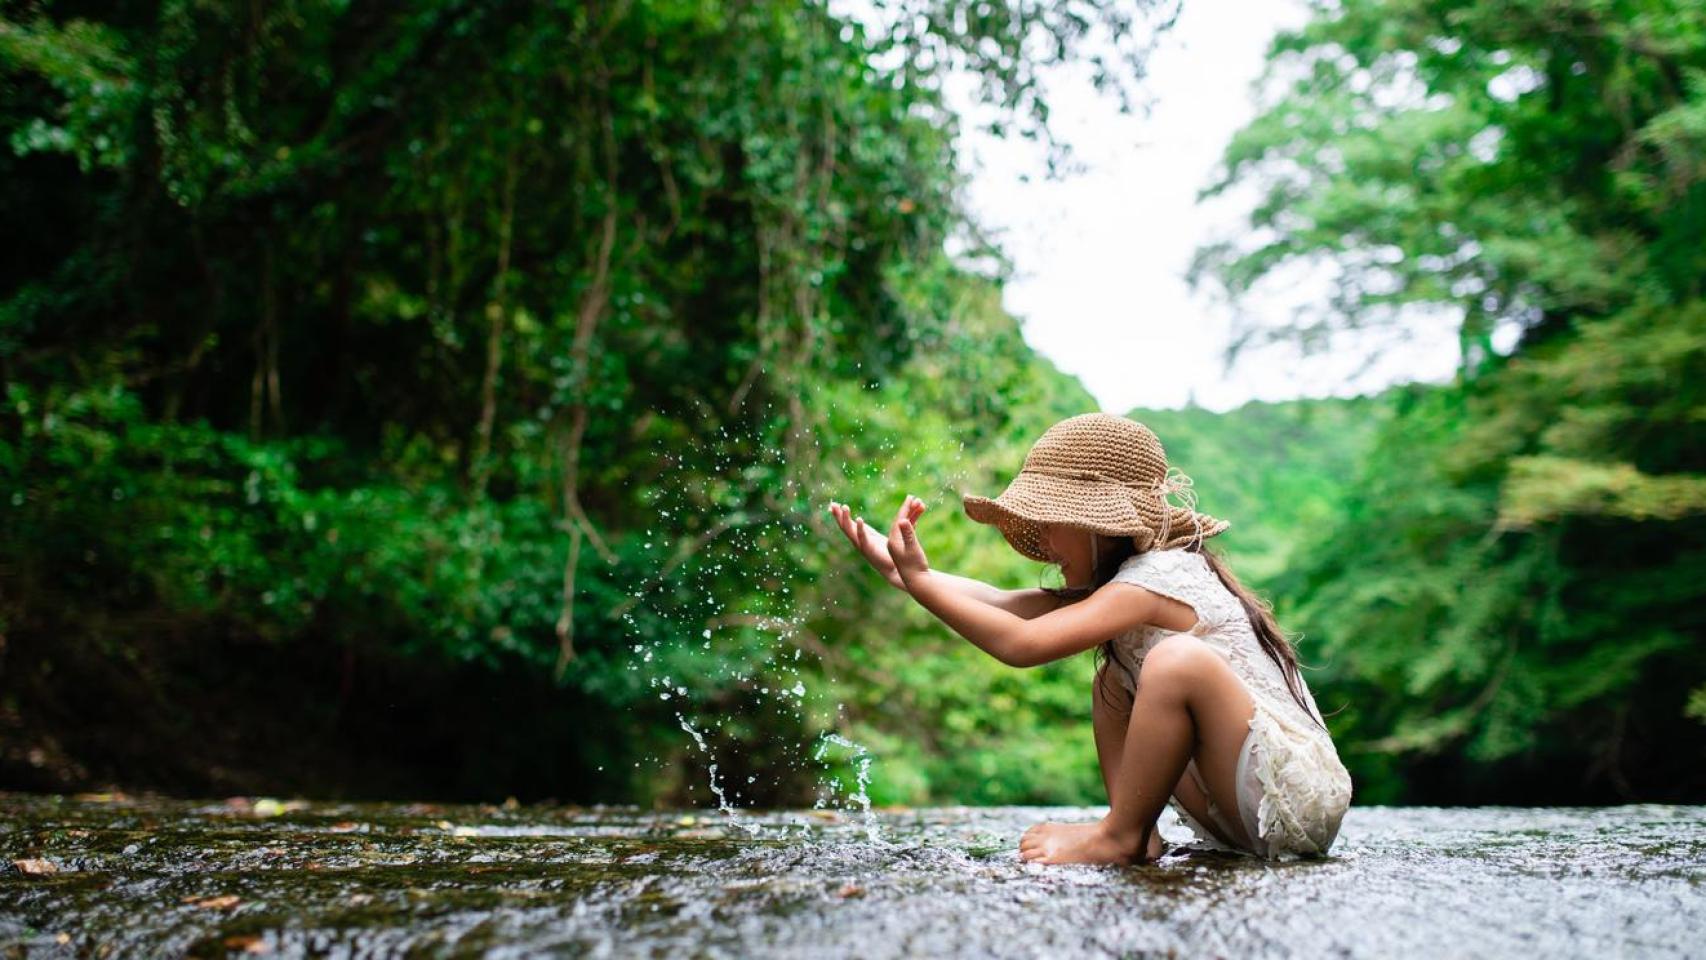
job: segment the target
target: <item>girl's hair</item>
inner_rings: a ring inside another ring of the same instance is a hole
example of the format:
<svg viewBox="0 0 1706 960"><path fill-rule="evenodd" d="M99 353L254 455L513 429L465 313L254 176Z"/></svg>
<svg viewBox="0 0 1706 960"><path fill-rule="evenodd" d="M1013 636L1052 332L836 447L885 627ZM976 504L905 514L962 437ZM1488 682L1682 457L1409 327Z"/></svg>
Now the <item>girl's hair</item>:
<svg viewBox="0 0 1706 960"><path fill-rule="evenodd" d="M1309 718L1325 729L1324 725L1304 700L1299 664L1293 645L1280 629L1267 602L1241 583L1218 554L1199 541L1184 549L1202 554L1224 587L1240 602L1262 649L1278 666L1292 696ZM1125 561L1138 553L1130 537L1108 537L1092 532L1096 561L1089 586L1078 587L1040 587L1062 602L1074 602L1088 596L1111 580ZM1136 673L1121 657L1114 641L1111 637L1101 645L1098 652L1099 665L1104 666L1110 662L1119 667L1136 687ZM1098 692L1105 694L1098 682Z"/></svg>

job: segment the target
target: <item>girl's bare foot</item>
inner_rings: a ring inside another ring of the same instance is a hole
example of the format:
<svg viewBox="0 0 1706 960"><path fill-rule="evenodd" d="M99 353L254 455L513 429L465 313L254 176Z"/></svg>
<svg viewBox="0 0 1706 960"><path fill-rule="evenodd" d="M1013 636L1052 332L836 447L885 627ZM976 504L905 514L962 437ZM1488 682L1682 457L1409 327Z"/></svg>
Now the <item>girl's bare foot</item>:
<svg viewBox="0 0 1706 960"><path fill-rule="evenodd" d="M1020 855L1022 860L1050 864L1067 863L1130 864L1151 862L1162 854L1159 830L1151 830L1146 852L1141 857L1131 844L1120 841L1103 829L1103 822L1082 824L1043 823L1029 828L1021 838Z"/></svg>

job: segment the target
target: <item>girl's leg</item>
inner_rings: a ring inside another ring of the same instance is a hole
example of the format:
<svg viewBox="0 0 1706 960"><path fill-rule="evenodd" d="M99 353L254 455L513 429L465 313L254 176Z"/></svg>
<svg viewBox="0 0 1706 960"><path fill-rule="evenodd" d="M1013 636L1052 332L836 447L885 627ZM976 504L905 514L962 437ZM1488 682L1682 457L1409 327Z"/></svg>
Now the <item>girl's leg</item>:
<svg viewBox="0 0 1706 960"><path fill-rule="evenodd" d="M1110 786L1110 815L1089 831L1049 823L1028 831L1020 849L1023 859L1047 862L1133 862L1149 854L1156 821L1170 794L1179 787L1187 762L1194 758L1211 795L1222 809L1237 810L1234 779L1237 760L1255 705L1231 667L1198 639L1179 635L1157 645L1145 658L1124 741L1119 745L1117 770L1103 769ZM1241 846L1249 846L1241 822L1236 825L1239 836L1229 839ZM1211 820L1191 809L1192 816L1207 825ZM1180 802L1187 801L1189 791L1180 791ZM1109 739L1098 735L1099 750Z"/></svg>
<svg viewBox="0 0 1706 960"><path fill-rule="evenodd" d="M1110 671L1118 668L1105 665L1097 672L1094 689L1093 719L1098 756L1107 796L1112 804L1122 752L1130 725L1133 694L1114 679ZM1239 841L1225 832L1217 817L1210 815L1208 796L1191 776L1185 775L1173 788L1172 795L1183 809L1207 832L1225 846L1237 846ZM1155 830L1146 851L1146 859L1157 859L1164 850L1159 830Z"/></svg>
<svg viewBox="0 0 1706 960"><path fill-rule="evenodd" d="M1130 719L1133 695L1114 679L1110 672L1113 668L1105 664L1097 671L1092 688L1092 712L1094 735L1101 772L1106 792L1111 804Z"/></svg>
<svg viewBox="0 0 1706 960"><path fill-rule="evenodd" d="M1104 785L1111 804L1129 726L1133 698L1132 693L1114 679L1110 671L1118 668L1105 663L1098 670L1092 685L1092 712L1095 741ZM1158 830L1152 834L1146 849L1149 860L1159 857L1162 853L1160 836ZM1027 849L1026 840L1033 836L1029 830L1021 842L1021 853ZM1094 829L1098 824L1083 824L1084 829Z"/></svg>
<svg viewBox="0 0 1706 960"><path fill-rule="evenodd" d="M1131 724L1133 696L1111 673L1116 667L1104 664L1097 672L1092 685L1092 712L1094 733L1101 773L1109 800L1112 804L1125 743ZM1173 791L1181 806L1219 841L1227 845L1235 845L1237 841L1225 835L1208 812L1207 797L1190 776L1181 776ZM1028 829L1021 841L1021 855L1024 856L1040 846L1042 835L1065 830L1093 831L1099 827L1099 823L1069 824L1046 823ZM1163 853L1162 839L1158 829L1151 831L1145 851L1145 859L1154 860ZM1132 736L1141 737L1141 730Z"/></svg>

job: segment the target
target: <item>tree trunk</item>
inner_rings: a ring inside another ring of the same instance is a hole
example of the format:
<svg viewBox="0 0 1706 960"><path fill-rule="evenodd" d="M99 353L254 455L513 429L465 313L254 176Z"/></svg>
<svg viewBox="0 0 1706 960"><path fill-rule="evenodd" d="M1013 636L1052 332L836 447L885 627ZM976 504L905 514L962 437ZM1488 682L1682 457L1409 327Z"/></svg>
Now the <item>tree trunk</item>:
<svg viewBox="0 0 1706 960"><path fill-rule="evenodd" d="M477 502L484 497L491 470L490 457L495 424L496 386L502 360L502 342L508 314L508 278L512 254L515 199L519 152L512 143L507 159L499 233L499 244L493 300L487 307L488 327L486 359L481 391L481 412L476 431L474 452L471 459L472 481L471 502Z"/></svg>

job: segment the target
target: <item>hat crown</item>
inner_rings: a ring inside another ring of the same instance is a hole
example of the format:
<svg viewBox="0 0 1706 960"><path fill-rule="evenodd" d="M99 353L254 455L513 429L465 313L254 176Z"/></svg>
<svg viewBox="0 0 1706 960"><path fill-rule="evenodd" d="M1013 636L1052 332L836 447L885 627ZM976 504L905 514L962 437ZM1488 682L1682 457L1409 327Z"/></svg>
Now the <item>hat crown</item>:
<svg viewBox="0 0 1706 960"><path fill-rule="evenodd" d="M1147 426L1125 417L1096 413L1068 417L1048 429L1030 449L1019 472L997 498L964 495L964 510L975 522L995 524L1019 554L1044 562L1054 561L1043 534L1048 525L1064 525L1111 536L1131 537L1138 552L1186 547L1225 531L1230 523L1196 511L1196 499L1190 478L1168 466L1162 443ZM1167 500L1175 494L1184 502L1176 506Z"/></svg>
<svg viewBox="0 0 1706 960"><path fill-rule="evenodd" d="M1133 486L1160 484L1168 473L1165 450L1157 436L1146 426L1129 418L1102 413L1092 413L1067 418L1049 428L1027 453L1022 471L1059 476L1077 476L1083 479L1096 479Z"/></svg>

